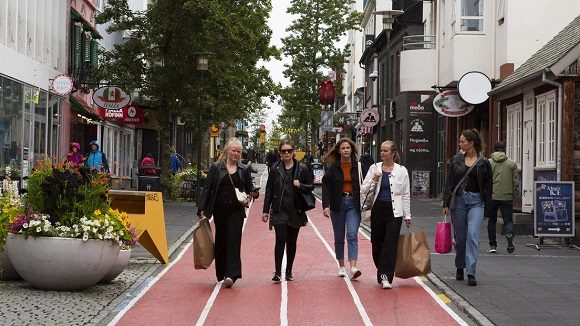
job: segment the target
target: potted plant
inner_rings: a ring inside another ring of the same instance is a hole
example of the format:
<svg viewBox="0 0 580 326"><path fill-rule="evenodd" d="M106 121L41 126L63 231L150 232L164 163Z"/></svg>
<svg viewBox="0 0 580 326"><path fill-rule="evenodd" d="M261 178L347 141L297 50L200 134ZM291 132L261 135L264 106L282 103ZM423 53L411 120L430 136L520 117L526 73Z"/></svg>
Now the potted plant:
<svg viewBox="0 0 580 326"><path fill-rule="evenodd" d="M19 274L28 282L37 288L46 289L71 290L87 288L99 282L113 267L118 257L121 246L130 246L135 243L137 231L129 225L126 215L110 208L110 201L108 197L109 181L106 174L92 172L86 169L78 169L68 164L53 164L49 161L40 161L28 180L28 190L25 198L26 212L19 215L13 220L6 244L8 256Z"/></svg>

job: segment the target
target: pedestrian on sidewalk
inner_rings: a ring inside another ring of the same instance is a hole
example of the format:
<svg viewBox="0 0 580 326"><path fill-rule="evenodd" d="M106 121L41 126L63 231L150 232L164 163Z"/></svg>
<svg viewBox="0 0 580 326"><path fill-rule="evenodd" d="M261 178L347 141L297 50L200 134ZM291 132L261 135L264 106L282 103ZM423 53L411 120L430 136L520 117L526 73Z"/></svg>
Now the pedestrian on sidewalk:
<svg viewBox="0 0 580 326"><path fill-rule="evenodd" d="M274 227L276 236L274 253L275 259L275 272L272 280L277 283L281 281L281 274L283 255L286 248L287 258L285 277L286 281L293 281L292 268L296 252L297 242L300 227L305 226L307 222L306 209L300 193L311 193L314 188L312 177L306 165L297 161L294 157L295 146L291 140L282 140L278 147L281 155L281 161L273 166L268 176L265 195L262 219L264 223L270 221L270 225Z"/></svg>
<svg viewBox="0 0 580 326"><path fill-rule="evenodd" d="M323 216L331 218L334 234L334 244L336 256L339 266L338 276L342 277L346 276L344 261L344 254L345 232L348 246L348 257L350 264L350 279L356 279L361 275L361 271L356 267L358 256L358 231L361 219L360 214L360 192L357 153L356 145L349 139L342 137L324 157L327 168L322 180L322 194ZM364 176L366 171L362 171Z"/></svg>
<svg viewBox="0 0 580 326"><path fill-rule="evenodd" d="M84 163L84 166L90 169L91 172L95 171L98 172L104 172L109 173L109 167L108 162L106 156L100 149L100 145L99 141L95 140L90 142L89 146L91 151L85 155L86 159Z"/></svg>
<svg viewBox="0 0 580 326"><path fill-rule="evenodd" d="M242 275L240 254L243 222L246 217L245 208L238 200L234 188L251 195L254 199L259 196L258 189L253 185L250 172L246 166L240 162L242 150L242 145L240 141L231 137L226 143L218 161L211 165L206 182L206 186L203 192L197 214L200 219L202 215L209 217L213 216L215 225L215 258L216 274L218 282L223 280L223 285L229 289Z"/></svg>
<svg viewBox="0 0 580 326"><path fill-rule="evenodd" d="M81 153L80 155L80 144L77 142L71 142L70 145L69 151L66 156L65 163L70 163L74 169L78 169L84 164L85 158Z"/></svg>
<svg viewBox="0 0 580 326"><path fill-rule="evenodd" d="M469 129L461 132L459 140L459 146L462 152L454 156L449 167L444 196L442 203L443 213L446 216L451 208L451 216L456 242L456 253L455 264L457 269L456 274L456 280L464 280L464 268L467 268L468 286L477 286L475 275L481 226L484 216L490 217L491 199L493 182L490 163L482 154L484 145L479 133L476 129Z"/></svg>
<svg viewBox="0 0 580 326"><path fill-rule="evenodd" d="M512 253L516 250L513 241L514 237L513 212L513 198L519 186L517 166L516 163L508 158L505 153L505 144L499 141L494 144L494 151L491 155L490 165L492 170L493 180L492 203L487 227L490 248L489 253L497 253L496 228L498 207L501 211L502 218L506 229L507 249L507 253Z"/></svg>
<svg viewBox="0 0 580 326"><path fill-rule="evenodd" d="M371 234L372 254L374 263L377 268L377 282L385 289L392 288L395 266L397 258L398 240L403 218L408 229L412 224L410 206L410 183L407 169L400 164L400 158L396 144L392 141L385 141L381 144L380 155L382 163L372 164L361 186L361 198L365 198L370 191L374 189L374 198L371 213Z"/></svg>

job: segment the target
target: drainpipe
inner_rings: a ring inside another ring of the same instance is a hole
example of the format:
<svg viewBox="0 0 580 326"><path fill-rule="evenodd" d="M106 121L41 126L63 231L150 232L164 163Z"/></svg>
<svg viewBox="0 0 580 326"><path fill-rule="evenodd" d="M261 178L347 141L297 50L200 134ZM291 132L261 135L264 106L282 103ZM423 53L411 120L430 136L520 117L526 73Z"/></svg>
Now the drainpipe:
<svg viewBox="0 0 580 326"><path fill-rule="evenodd" d="M556 180L561 182L561 147L563 130L562 129L562 112L563 90L563 86L562 84L546 78L546 72L550 71L547 67L542 74L542 82L551 85L558 87L558 92L557 101L558 99L557 108L557 138L556 145L557 143L556 156Z"/></svg>

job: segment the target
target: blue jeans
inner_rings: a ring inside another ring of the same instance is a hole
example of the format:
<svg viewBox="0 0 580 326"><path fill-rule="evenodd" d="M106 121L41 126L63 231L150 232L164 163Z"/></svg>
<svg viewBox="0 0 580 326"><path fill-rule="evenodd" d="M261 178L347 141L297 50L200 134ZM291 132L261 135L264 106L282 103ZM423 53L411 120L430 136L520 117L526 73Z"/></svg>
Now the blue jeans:
<svg viewBox="0 0 580 326"><path fill-rule="evenodd" d="M336 257L337 260L344 260L345 228L346 230L346 235L348 246L348 260L354 260L358 259L358 230L361 219L359 211L352 196L347 197L343 197L340 211L331 211L331 217L334 233L334 241Z"/></svg>
<svg viewBox="0 0 580 326"><path fill-rule="evenodd" d="M497 212L499 207L501 212L504 224L506 228L506 234L514 235L513 214L513 200L492 200L491 213L489 217L487 228L488 232L489 245L497 247L496 234Z"/></svg>
<svg viewBox="0 0 580 326"><path fill-rule="evenodd" d="M456 268L467 268L467 274L475 276L481 225L483 220L485 204L479 193L465 192L464 194L456 197L455 206L451 213L455 236L456 244L456 255L455 262Z"/></svg>

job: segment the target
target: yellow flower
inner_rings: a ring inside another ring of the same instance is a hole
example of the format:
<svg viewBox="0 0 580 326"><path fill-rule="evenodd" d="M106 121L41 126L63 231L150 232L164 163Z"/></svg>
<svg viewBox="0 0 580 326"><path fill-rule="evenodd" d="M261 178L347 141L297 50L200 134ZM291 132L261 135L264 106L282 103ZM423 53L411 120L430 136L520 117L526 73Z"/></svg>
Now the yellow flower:
<svg viewBox="0 0 580 326"><path fill-rule="evenodd" d="M101 215L101 211L98 209L94 211L95 216L97 216Z"/></svg>

